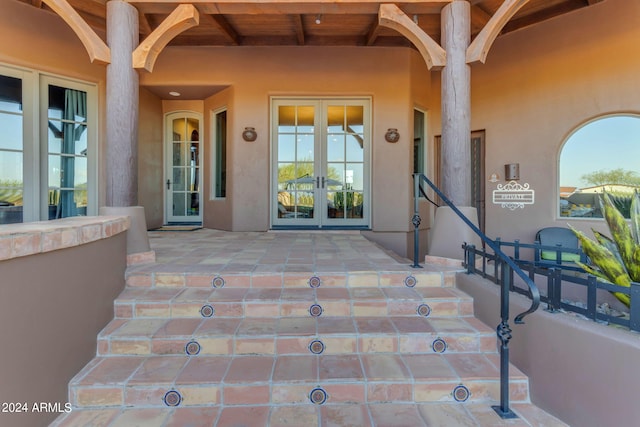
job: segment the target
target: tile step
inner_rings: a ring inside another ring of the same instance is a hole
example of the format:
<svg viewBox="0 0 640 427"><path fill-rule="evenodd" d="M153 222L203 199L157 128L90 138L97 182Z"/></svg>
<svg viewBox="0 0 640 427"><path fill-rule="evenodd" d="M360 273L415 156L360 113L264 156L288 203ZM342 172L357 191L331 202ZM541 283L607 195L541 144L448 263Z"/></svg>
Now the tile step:
<svg viewBox="0 0 640 427"><path fill-rule="evenodd" d="M123 291L114 304L116 318L150 318L185 317L198 318L214 316L219 317L309 317L312 313L321 313L322 317L335 316L414 316L418 315L444 317L473 316L473 299L463 292L454 288L416 288L394 287L330 288L250 288L226 287L217 289L205 288L136 288L128 287Z"/></svg>
<svg viewBox="0 0 640 427"><path fill-rule="evenodd" d="M90 426L95 427L144 425L183 426L225 426L244 425L248 427L319 426L362 427L384 426L390 427L473 426L510 427L517 426L533 426L558 427L566 425L530 403L516 403L509 406L520 418L516 420L512 419L501 419L486 403L469 403L465 404L432 402L419 404L409 403L349 404L300 405L258 406L251 405L239 406L218 406L165 408L133 408L77 409L56 419L50 427Z"/></svg>
<svg viewBox="0 0 640 427"><path fill-rule="evenodd" d="M131 269L127 270L125 278L127 286L160 288L173 287L190 287L207 288L224 286L256 288L308 288L311 284L322 287L356 287L403 286L420 288L427 287L454 287L456 271L431 271L418 269L414 270L390 271L322 272L315 272L245 273L238 272L230 273L221 273L217 271L195 271L192 265L176 266L172 271L150 271ZM181 272L179 267L184 267Z"/></svg>
<svg viewBox="0 0 640 427"><path fill-rule="evenodd" d="M400 355L396 354L351 354L341 355L269 356L265 355L172 357L168 356L138 357L133 356L96 358L71 381L69 389L69 400L75 408L108 407L165 407L178 403L182 406L225 405L274 405L338 403L371 403L394 402L411 403L434 402L485 402L499 400L498 355L464 354ZM527 378L517 369L511 368L510 395L512 402L529 402Z"/></svg>
<svg viewBox="0 0 640 427"><path fill-rule="evenodd" d="M97 355L140 355L163 354L186 355L188 350L191 354L222 355L263 354L301 354L320 353L335 354L364 353L415 353L454 352L463 353L496 351L496 336L493 330L473 317L427 318L416 315L412 317L328 317L238 318L114 319L98 336Z"/></svg>

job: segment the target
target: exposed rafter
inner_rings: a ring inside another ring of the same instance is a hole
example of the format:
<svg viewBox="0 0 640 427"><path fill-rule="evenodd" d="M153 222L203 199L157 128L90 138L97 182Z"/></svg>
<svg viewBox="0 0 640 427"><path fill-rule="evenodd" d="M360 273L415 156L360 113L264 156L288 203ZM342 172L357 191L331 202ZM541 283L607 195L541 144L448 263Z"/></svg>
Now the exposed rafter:
<svg viewBox="0 0 640 427"><path fill-rule="evenodd" d="M233 45L240 45L241 38L233 27L223 15L215 14L211 15L207 13L207 19L211 18L215 24L221 31L224 37Z"/></svg>
<svg viewBox="0 0 640 427"><path fill-rule="evenodd" d="M394 29L411 41L421 54L425 61L429 69L440 69L446 65L446 53L443 48L439 45L427 34L395 4L381 4L379 12L379 24L386 27Z"/></svg>
<svg viewBox="0 0 640 427"><path fill-rule="evenodd" d="M151 33L153 29L152 28L147 17L144 13L140 12L138 13L139 19L139 32L144 35L147 36Z"/></svg>
<svg viewBox="0 0 640 427"><path fill-rule="evenodd" d="M76 34L83 44L89 55L91 62L106 64L110 63L110 50L107 45L95 32L71 5L65 0L42 0L48 6L67 23Z"/></svg>
<svg viewBox="0 0 640 427"><path fill-rule="evenodd" d="M199 13L193 5L187 4L181 4L133 51L133 67L137 69L145 69L151 72L157 58L169 41L179 34L188 29L198 25L199 21Z"/></svg>
<svg viewBox="0 0 640 427"><path fill-rule="evenodd" d="M303 22L302 17L302 15L298 14L294 15L293 16L294 26L298 45L304 45L305 43L305 35Z"/></svg>
<svg viewBox="0 0 640 427"><path fill-rule="evenodd" d="M367 46L373 46L379 34L380 30L380 25L376 22L375 24L371 26L370 30L367 32L366 43Z"/></svg>

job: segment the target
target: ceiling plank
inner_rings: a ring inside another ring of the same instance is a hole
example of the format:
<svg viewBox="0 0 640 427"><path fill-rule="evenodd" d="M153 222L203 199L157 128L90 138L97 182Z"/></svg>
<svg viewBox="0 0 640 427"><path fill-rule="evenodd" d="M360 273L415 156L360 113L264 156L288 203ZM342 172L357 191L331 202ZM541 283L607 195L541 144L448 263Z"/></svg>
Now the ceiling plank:
<svg viewBox="0 0 640 427"><path fill-rule="evenodd" d="M133 67L136 69L144 69L152 73L155 62L157 58L169 41L179 34L190 28L199 24L199 14L196 8L192 5L183 4L177 7L132 53L133 61Z"/></svg>

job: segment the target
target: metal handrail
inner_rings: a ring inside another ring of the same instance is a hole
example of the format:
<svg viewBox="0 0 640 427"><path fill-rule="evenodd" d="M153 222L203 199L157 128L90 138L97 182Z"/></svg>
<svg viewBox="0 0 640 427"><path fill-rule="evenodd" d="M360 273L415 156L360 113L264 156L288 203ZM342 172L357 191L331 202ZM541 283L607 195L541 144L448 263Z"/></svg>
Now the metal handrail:
<svg viewBox="0 0 640 427"><path fill-rule="evenodd" d="M506 255L494 241L487 236L474 224L444 195L440 189L423 174L414 172L414 214L412 221L414 228L414 267L419 267L418 259L419 243L418 228L420 224L419 207L419 196L421 189L421 180L430 186L442 201L452 209L456 214L495 253L496 257L502 265L501 296L501 321L497 328L497 335L501 342L500 351L500 405L492 408L503 418L518 418L509 408L509 389L508 385L509 373L509 353L508 344L511 338L511 329L509 325L509 294L511 286L511 271L515 272L527 285L532 302L528 310L517 315L514 319L515 324L524 324L523 318L536 311L540 303L540 293L535 283L529 277L510 257ZM476 255L471 255L469 260L465 259L465 262L473 264Z"/></svg>

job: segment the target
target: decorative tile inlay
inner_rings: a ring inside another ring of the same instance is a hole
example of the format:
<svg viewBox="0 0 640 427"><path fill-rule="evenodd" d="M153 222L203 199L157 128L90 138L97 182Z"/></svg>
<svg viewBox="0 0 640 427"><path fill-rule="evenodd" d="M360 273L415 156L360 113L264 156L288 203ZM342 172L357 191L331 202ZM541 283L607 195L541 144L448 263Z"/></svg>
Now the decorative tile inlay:
<svg viewBox="0 0 640 427"><path fill-rule="evenodd" d="M320 287L321 283L321 279L320 278L316 276L312 276L309 280L309 286L312 288L316 288Z"/></svg>
<svg viewBox="0 0 640 427"><path fill-rule="evenodd" d="M187 355L196 355L200 352L201 348L200 344L195 341L191 341L187 343L185 347L185 351Z"/></svg>
<svg viewBox="0 0 640 427"><path fill-rule="evenodd" d="M216 277L212 279L212 286L215 288L220 288L224 287L225 283L225 279L220 276L216 276Z"/></svg>
<svg viewBox="0 0 640 427"><path fill-rule="evenodd" d="M444 353L446 350L447 346L446 342L442 339L438 338L433 341L432 346L433 351L437 353Z"/></svg>
<svg viewBox="0 0 640 427"><path fill-rule="evenodd" d="M200 312L203 318L204 317L211 317L213 316L215 311L214 308L210 305L205 305L201 308Z"/></svg>
<svg viewBox="0 0 640 427"><path fill-rule="evenodd" d="M429 305L425 304L420 304L417 308L417 314L420 316L427 317L430 315L431 311L431 309Z"/></svg>
<svg viewBox="0 0 640 427"><path fill-rule="evenodd" d="M417 283L417 279L413 276L410 275L406 277L404 281L405 286L412 288L415 287Z"/></svg>
<svg viewBox="0 0 640 427"><path fill-rule="evenodd" d="M318 304L312 304L309 309L309 313L314 317L319 317L323 312L323 311L322 307Z"/></svg>
<svg viewBox="0 0 640 427"><path fill-rule="evenodd" d="M463 385L458 385L460 386L455 387L453 391L453 395L454 399L458 402L465 402L470 396L470 392L468 388Z"/></svg>
<svg viewBox="0 0 640 427"><path fill-rule="evenodd" d="M318 340L313 340L310 344L309 346L309 350L314 354L320 354L324 351L325 347L325 346L322 341Z"/></svg>
<svg viewBox="0 0 640 427"><path fill-rule="evenodd" d="M317 405L321 405L325 403L327 399L327 393L321 388L316 388L311 391L311 392L309 396L311 402Z"/></svg>
<svg viewBox="0 0 640 427"><path fill-rule="evenodd" d="M182 400L182 397L178 391L172 390L166 393L163 399L164 403L168 406L173 407L179 406Z"/></svg>

